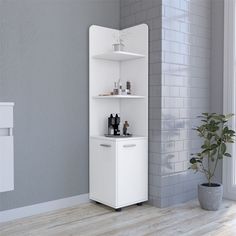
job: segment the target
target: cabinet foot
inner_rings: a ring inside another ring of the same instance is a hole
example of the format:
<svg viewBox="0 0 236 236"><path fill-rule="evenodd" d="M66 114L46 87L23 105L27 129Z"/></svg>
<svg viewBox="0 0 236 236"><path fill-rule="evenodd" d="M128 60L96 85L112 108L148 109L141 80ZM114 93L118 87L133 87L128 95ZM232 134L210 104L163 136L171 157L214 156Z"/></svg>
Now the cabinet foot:
<svg viewBox="0 0 236 236"><path fill-rule="evenodd" d="M117 212L121 212L122 210L122 208L118 208L114 210Z"/></svg>
<svg viewBox="0 0 236 236"><path fill-rule="evenodd" d="M142 206L144 204L141 202L136 204L138 206Z"/></svg>

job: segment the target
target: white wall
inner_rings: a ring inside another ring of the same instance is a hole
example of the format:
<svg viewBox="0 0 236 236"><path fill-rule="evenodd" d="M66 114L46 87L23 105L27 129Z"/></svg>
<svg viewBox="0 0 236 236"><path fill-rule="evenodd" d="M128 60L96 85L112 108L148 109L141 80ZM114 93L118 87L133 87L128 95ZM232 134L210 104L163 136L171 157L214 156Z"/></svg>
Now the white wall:
<svg viewBox="0 0 236 236"><path fill-rule="evenodd" d="M88 51L88 31L90 25L97 24L109 27L119 28L119 10L120 4L119 0L10 0L0 0L0 101L15 101L14 116L15 126L14 130L15 154L15 191L0 193L0 211L58 199L88 193Z"/></svg>
<svg viewBox="0 0 236 236"><path fill-rule="evenodd" d="M203 177L188 170L190 153L197 151L200 145L199 140L191 128L197 124L196 116L210 109L210 83L211 61L211 0L161 0L163 1L142 0L137 2L130 0L121 0L121 27L125 27L144 22L150 25L150 75L149 79L150 93L150 125L149 130L150 135L149 139L150 143L149 148L149 196L150 202L154 205L163 207L177 203L183 202L196 197L197 183L202 182Z"/></svg>
<svg viewBox="0 0 236 236"><path fill-rule="evenodd" d="M121 0L121 28L125 28L139 24L144 23L148 24L149 28L149 200L151 204L158 206L160 205L160 201L157 195L161 193L160 189L161 185L161 179L159 175L161 172L162 165L160 155L161 157L161 104L162 100L161 95L161 81L162 77L161 72L161 53L162 31L161 27L162 11L162 0L143 0L139 1L127 0Z"/></svg>
<svg viewBox="0 0 236 236"><path fill-rule="evenodd" d="M198 124L197 116L204 112L209 111L210 90L211 46L211 0L194 0L186 1L182 0L178 1L162 0L162 7L163 14L162 21L162 108L162 153L161 157L162 161L162 174L161 205L165 206L174 204L192 199L197 196L197 184L205 180L202 175L196 174L189 170L188 171L190 154L198 151L201 144L199 139L196 135L192 128Z"/></svg>

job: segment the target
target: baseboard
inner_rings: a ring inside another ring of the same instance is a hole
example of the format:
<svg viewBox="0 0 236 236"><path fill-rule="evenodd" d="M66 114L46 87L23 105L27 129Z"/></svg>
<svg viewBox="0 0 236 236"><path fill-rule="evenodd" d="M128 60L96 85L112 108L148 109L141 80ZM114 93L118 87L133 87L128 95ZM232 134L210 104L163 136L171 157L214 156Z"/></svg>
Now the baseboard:
<svg viewBox="0 0 236 236"><path fill-rule="evenodd" d="M51 211L65 208L80 204L89 202L89 198L88 194L82 194L76 196L60 199L46 202L28 206L12 209L4 211L0 211L0 223L9 221L17 219L34 215Z"/></svg>

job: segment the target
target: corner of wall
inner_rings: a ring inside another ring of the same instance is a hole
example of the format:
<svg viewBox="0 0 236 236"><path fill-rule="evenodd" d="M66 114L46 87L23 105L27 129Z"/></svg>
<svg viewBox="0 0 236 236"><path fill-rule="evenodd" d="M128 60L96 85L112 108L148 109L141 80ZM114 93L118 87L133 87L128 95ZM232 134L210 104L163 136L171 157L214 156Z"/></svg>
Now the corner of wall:
<svg viewBox="0 0 236 236"><path fill-rule="evenodd" d="M137 2L129 0L121 0L121 28L127 27L145 22L149 25L150 38L149 61L149 88L150 92L149 119L149 202L154 205L160 207L164 207L189 200L195 198L197 193L197 184L203 181L202 175L195 175L188 170L188 165L190 153L196 151L200 144L199 140L192 131L192 127L196 125L198 121L196 117L203 112L209 110L210 104L209 90L210 80L211 38L211 0L197 1L192 0L188 1L181 0L177 1L161 0L157 1L147 0L142 0Z"/></svg>

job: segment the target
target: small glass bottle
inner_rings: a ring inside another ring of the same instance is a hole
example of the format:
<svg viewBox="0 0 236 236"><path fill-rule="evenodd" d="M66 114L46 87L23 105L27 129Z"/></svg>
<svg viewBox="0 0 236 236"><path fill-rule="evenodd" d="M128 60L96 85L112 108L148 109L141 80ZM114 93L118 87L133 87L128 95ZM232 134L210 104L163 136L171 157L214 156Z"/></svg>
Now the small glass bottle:
<svg viewBox="0 0 236 236"><path fill-rule="evenodd" d="M114 85L113 93L114 95L118 95L119 93L117 82L115 82Z"/></svg>
<svg viewBox="0 0 236 236"><path fill-rule="evenodd" d="M132 82L128 81L126 83L127 94L130 95L131 95L131 83Z"/></svg>
<svg viewBox="0 0 236 236"><path fill-rule="evenodd" d="M119 91L118 94L121 95L122 93L122 84L121 79L119 79L118 86L119 86L118 91Z"/></svg>

